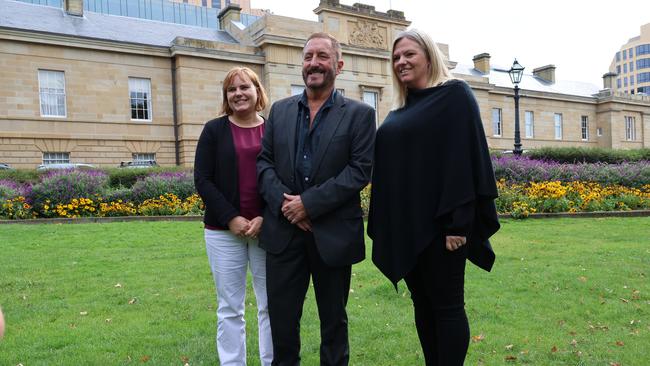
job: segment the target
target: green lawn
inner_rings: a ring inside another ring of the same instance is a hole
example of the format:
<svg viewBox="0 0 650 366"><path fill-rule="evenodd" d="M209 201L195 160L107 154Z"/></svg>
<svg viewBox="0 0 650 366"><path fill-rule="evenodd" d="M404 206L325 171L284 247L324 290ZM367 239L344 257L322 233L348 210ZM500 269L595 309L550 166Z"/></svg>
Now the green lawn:
<svg viewBox="0 0 650 366"><path fill-rule="evenodd" d="M63 225L0 225L0 301L8 324L5 339L0 342L0 365L120 365L125 364L184 365L216 365L215 334L216 302L199 222L135 222L127 223ZM599 219L504 220L502 229L492 240L498 257L492 274L468 265L466 299L473 337L466 365L528 364L533 365L650 365L650 218L607 218ZM354 267L349 309L352 365L424 365L412 319L412 307L406 287L402 282L397 293L368 260ZM309 292L303 321L303 366L318 365L318 326L313 293ZM248 297L249 365L257 365L256 325L253 296Z"/></svg>

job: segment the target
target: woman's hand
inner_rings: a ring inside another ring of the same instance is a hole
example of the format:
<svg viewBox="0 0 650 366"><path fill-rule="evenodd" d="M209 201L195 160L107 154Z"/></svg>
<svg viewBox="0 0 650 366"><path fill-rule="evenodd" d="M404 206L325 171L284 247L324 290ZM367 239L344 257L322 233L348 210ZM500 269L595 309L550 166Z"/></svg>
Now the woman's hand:
<svg viewBox="0 0 650 366"><path fill-rule="evenodd" d="M464 236L446 236L446 246L447 250L452 251L456 250L461 247L461 246L466 244L466 237Z"/></svg>
<svg viewBox="0 0 650 366"><path fill-rule="evenodd" d="M246 233L250 226L250 221L245 218L241 216L236 216L228 222L229 229L234 235L238 236L242 236L246 235Z"/></svg>
<svg viewBox="0 0 650 366"><path fill-rule="evenodd" d="M256 239L258 236L261 229L261 224L262 226L263 218L260 216L258 216L250 220L248 229L245 233L244 235L251 238Z"/></svg>

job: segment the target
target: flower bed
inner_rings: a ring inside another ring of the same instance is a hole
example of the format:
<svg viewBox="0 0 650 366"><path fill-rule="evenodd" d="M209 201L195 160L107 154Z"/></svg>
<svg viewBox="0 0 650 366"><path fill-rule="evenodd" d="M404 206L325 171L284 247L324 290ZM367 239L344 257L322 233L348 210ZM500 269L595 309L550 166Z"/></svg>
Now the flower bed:
<svg viewBox="0 0 650 366"><path fill-rule="evenodd" d="M203 215L204 206L194 187L192 173L187 171L158 171L140 175L132 186L111 186L112 177L104 171L61 171L44 174L36 183L19 183L5 179L0 180L0 219L63 218L90 217L185 215ZM496 201L497 211L502 214L509 214L516 218L524 218L533 213L547 213L643 210L650 209L650 161L615 164L588 163L566 164L533 160L523 157L501 156L493 159L500 197ZM362 209L367 213L370 197L370 185L361 192Z"/></svg>

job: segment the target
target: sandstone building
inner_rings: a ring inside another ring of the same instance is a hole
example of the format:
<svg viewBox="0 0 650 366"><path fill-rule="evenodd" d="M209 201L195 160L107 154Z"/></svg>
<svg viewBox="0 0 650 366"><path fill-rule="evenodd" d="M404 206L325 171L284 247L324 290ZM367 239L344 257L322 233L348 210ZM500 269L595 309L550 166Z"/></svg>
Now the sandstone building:
<svg viewBox="0 0 650 366"><path fill-rule="evenodd" d="M389 49L395 34L411 25L402 12L388 9L384 14L365 4L343 5L337 0L321 0L315 11L319 21L308 21L264 13L249 24L243 21L242 9L234 3L221 8L215 26L197 26L195 19L179 25L178 18L158 20L154 11L142 10L143 18L116 15L84 2L93 0L64 0L60 8L10 0L0 0L0 102L0 161L17 168L33 168L41 163L80 162L103 166L117 166L121 161L154 159L161 165L192 166L196 143L204 123L218 115L223 75L233 66L248 66L259 74L273 101L302 91L301 50L306 38L313 32L326 31L341 40L345 63L344 70L337 80L337 88L348 97L364 101L375 107L380 124L392 105L391 69ZM597 146L617 148L650 147L650 97L617 93L611 87L613 76L605 76L606 88L580 83L555 81L553 65L536 68L522 80L520 102L523 149L541 146ZM455 75L468 81L478 99L489 144L496 149L511 149L513 144L514 113L513 92L506 70L490 65L488 54L478 54L471 66L447 60ZM448 46L440 45L448 56Z"/></svg>

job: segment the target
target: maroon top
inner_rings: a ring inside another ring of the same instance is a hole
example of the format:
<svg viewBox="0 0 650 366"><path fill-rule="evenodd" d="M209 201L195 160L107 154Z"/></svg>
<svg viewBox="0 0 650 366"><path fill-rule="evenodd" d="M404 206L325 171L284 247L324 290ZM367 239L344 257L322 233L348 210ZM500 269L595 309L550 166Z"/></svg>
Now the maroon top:
<svg viewBox="0 0 650 366"><path fill-rule="evenodd" d="M231 122L230 125L237 157L238 175L238 179L240 202L240 215L249 220L261 215L261 196L258 189L256 163L257 156L261 150L261 140L264 133L264 123L254 127L247 128L238 126Z"/></svg>

